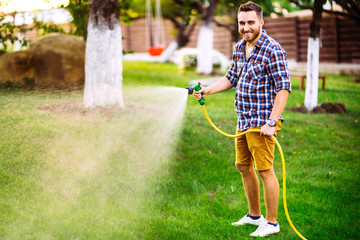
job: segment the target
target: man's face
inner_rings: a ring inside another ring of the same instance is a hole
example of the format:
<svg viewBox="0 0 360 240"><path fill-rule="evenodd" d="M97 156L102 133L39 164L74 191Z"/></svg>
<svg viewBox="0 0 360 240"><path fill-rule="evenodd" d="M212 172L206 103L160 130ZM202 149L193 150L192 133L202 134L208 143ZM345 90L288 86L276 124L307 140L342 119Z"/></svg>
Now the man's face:
<svg viewBox="0 0 360 240"><path fill-rule="evenodd" d="M251 42L256 39L262 31L262 28L264 21L263 19L259 19L255 11L252 11L244 12L243 11L239 13L238 18L238 30L240 34L246 42Z"/></svg>

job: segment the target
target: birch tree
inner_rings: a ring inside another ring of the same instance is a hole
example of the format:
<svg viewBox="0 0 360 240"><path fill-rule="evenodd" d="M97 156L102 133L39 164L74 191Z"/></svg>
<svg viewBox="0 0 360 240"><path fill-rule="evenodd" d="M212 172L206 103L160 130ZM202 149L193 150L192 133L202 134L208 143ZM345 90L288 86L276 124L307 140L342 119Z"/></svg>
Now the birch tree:
<svg viewBox="0 0 360 240"><path fill-rule="evenodd" d="M84 105L88 108L92 108L97 106L116 105L121 108L125 107L123 99L122 84L122 36L119 18L119 0L89 0L89 17L88 21L85 66L85 76Z"/></svg>
<svg viewBox="0 0 360 240"><path fill-rule="evenodd" d="M320 36L321 24L320 26L322 16L323 8L323 0L315 0L314 4L313 13L313 18L310 25L310 37L308 38L307 57L307 70L306 87L305 94L304 105L306 109L311 110L317 106L318 92L319 63L320 44Z"/></svg>
<svg viewBox="0 0 360 240"><path fill-rule="evenodd" d="M196 0L198 10L201 15L201 25L198 37L197 47L198 51L197 62L197 73L204 74L211 74L213 65L212 58L213 45L214 33L212 23L213 18L215 14L216 8L220 0L205 0L203 5L198 1Z"/></svg>
<svg viewBox="0 0 360 240"><path fill-rule="evenodd" d="M193 5L194 3L190 1L178 0L172 0L170 1L163 1L162 7L163 9L163 16L171 21L176 29L177 30L176 41L178 48L185 46L189 41L192 34L195 28L197 21L196 16L198 12L191 11L194 9Z"/></svg>

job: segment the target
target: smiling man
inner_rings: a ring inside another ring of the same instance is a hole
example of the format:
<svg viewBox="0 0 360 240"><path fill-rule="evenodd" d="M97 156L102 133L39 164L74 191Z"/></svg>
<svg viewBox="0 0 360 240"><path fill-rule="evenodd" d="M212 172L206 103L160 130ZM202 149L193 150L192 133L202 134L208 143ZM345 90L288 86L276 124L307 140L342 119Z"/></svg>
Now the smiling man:
<svg viewBox="0 0 360 240"><path fill-rule="evenodd" d="M280 129L283 119L281 115L284 109L288 96L291 91L291 85L289 77L285 50L263 30L264 21L261 7L250 1L238 7L238 30L243 39L238 42L234 50L231 66L225 76L213 84L194 93L197 100L204 96L236 88L235 101L235 110L238 115L236 134L240 133L250 129L261 129L261 133L248 133L235 139L236 157L236 166L241 174L249 209L246 215L237 222L232 223L233 226L248 224L259 226L250 236L255 237L262 237L279 232L280 228L277 218L279 191L279 184L273 168L275 143L271 136L275 136ZM258 172L263 184L266 209L266 218L261 213L260 204L259 181L256 172Z"/></svg>

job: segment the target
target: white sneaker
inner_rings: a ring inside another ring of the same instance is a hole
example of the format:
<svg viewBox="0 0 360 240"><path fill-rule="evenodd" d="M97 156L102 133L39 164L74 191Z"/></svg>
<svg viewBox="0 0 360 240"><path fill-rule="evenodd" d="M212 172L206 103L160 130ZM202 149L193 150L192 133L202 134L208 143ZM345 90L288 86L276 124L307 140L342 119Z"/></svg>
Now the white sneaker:
<svg viewBox="0 0 360 240"><path fill-rule="evenodd" d="M238 226L246 224L256 225L258 226L265 220L262 214L260 217L260 218L255 220L251 219L249 214L248 214L246 215L238 221L237 222L233 222L232 225L234 226Z"/></svg>
<svg viewBox="0 0 360 240"><path fill-rule="evenodd" d="M274 226L268 223L268 221L264 220L259 226L256 231L250 234L251 237L263 237L280 232L280 227L278 222L276 226Z"/></svg>

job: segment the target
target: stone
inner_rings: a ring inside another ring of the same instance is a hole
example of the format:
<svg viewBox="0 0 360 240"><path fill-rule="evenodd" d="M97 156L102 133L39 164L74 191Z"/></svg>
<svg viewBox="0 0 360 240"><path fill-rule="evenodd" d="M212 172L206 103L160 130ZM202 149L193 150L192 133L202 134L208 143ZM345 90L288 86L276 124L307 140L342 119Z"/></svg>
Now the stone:
<svg viewBox="0 0 360 240"><path fill-rule="evenodd" d="M59 34L57 33L47 35L41 38L25 51L19 51L11 53L5 53L0 56L0 85L7 85L34 86L41 88L48 88L48 87L64 89L64 88L83 87L85 76L84 72L85 58L85 42L82 38L70 35Z"/></svg>

